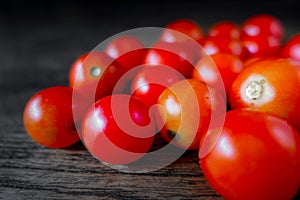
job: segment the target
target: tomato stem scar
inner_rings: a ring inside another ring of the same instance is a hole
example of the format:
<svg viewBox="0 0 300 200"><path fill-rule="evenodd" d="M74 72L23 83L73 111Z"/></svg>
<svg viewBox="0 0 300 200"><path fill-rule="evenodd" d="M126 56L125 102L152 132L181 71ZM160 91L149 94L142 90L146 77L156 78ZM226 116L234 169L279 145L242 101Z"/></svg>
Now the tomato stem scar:
<svg viewBox="0 0 300 200"><path fill-rule="evenodd" d="M101 73L101 68L94 66L96 67L92 67L90 70L90 74L94 77L99 77Z"/></svg>
<svg viewBox="0 0 300 200"><path fill-rule="evenodd" d="M262 80L260 82L258 81L251 81L247 86L245 92L246 97L250 99L251 100L255 100L259 99L262 95L264 89L262 84L266 81Z"/></svg>

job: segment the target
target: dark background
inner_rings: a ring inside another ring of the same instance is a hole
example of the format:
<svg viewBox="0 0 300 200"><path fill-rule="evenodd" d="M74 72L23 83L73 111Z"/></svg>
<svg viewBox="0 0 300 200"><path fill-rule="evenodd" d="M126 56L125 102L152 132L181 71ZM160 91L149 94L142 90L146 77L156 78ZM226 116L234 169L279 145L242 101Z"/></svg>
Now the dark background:
<svg viewBox="0 0 300 200"><path fill-rule="evenodd" d="M206 31L215 23L224 20L231 20L239 24L254 14L269 13L281 20L285 28L285 41L293 35L300 31L300 8L295 1L174 1L147 1L138 3L126 1L62 1L54 0L52 1L5 1L0 3L0 151L0 197L9 199L34 197L73 198L81 197L86 198L102 197L121 198L167 198L172 197L194 199L219 199L219 197L208 185L199 169L195 153L188 154L186 157L167 168L149 175L138 176L121 174L102 166L90 156L80 144L67 150L57 150L49 149L39 146L28 137L23 127L22 120L22 113L26 102L37 90L56 85L68 85L68 72L73 61L81 54L91 50L102 41L116 34L129 29L143 27L164 27L167 23L180 18L187 18L195 20ZM110 186L102 184L104 180L109 180Z"/></svg>

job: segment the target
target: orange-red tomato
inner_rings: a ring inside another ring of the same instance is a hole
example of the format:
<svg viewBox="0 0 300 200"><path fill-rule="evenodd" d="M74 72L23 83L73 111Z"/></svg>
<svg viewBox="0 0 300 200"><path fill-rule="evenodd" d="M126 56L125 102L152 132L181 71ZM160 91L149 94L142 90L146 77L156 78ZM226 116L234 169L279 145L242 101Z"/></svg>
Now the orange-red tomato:
<svg viewBox="0 0 300 200"><path fill-rule="evenodd" d="M232 38L226 37L219 35L218 36L214 36L208 37L204 40L203 45L203 47L208 55L212 55L218 53L226 53L234 55L239 57L242 58L244 57L246 52L247 52L240 41L240 40Z"/></svg>
<svg viewBox="0 0 300 200"><path fill-rule="evenodd" d="M77 118L73 118L73 110L78 109L81 105L75 105L72 101L72 96L73 92L70 87L60 86L56 86L48 88L42 90L33 95L27 103L25 107L23 115L23 119L24 125L28 133L34 141L44 146L51 148L62 148L67 147L79 141L80 139L76 129L75 123L81 123L83 112L76 110L77 114ZM80 101L76 102L80 104Z"/></svg>
<svg viewBox="0 0 300 200"><path fill-rule="evenodd" d="M246 56L244 57L248 59L254 57L270 57L270 56L274 57L279 55L280 49L280 40L277 38L271 35L257 35L255 36L246 36L242 37L240 41L241 41L242 44L247 50Z"/></svg>
<svg viewBox="0 0 300 200"><path fill-rule="evenodd" d="M281 41L283 37L284 28L280 20L274 16L269 14L258 14L250 17L244 21L241 27L241 32L242 36L254 36L265 35L272 36L276 37L279 41Z"/></svg>
<svg viewBox="0 0 300 200"><path fill-rule="evenodd" d="M144 59L144 63L151 66L162 65L164 65L172 68L176 70L182 74L183 76L188 77L190 76L193 68L193 63L195 60L195 53L192 48L191 48L184 42L169 43L161 41L160 41L156 43L148 50Z"/></svg>
<svg viewBox="0 0 300 200"><path fill-rule="evenodd" d="M240 39L240 30L238 26L238 25L233 22L229 21L224 21L217 23L212 26L208 31L208 36L212 37L215 36L220 36L227 37L235 39Z"/></svg>
<svg viewBox="0 0 300 200"><path fill-rule="evenodd" d="M272 113L291 121L300 129L300 77L299 79L300 71L300 65L290 59L268 59L266 60L256 61L245 68L236 78L232 86L230 96L230 104L232 108L245 108L258 111Z"/></svg>
<svg viewBox="0 0 300 200"><path fill-rule="evenodd" d="M156 104L159 97L164 90L171 85L176 82L184 78L180 73L169 67L160 65L156 65L158 66L144 66L137 74L132 82L131 91L132 89L132 96L140 100L148 106L150 107L155 104Z"/></svg>
<svg viewBox="0 0 300 200"><path fill-rule="evenodd" d="M159 111L156 116L157 123L159 126L163 122L163 127L160 131L163 137L169 142L174 145L184 149L198 149L200 140L203 134L208 130L210 123L214 120L214 116L225 113L226 105L222 96L217 93L214 89L209 87L202 81L191 79L186 79L177 82L166 88L158 99Z"/></svg>
<svg viewBox="0 0 300 200"><path fill-rule="evenodd" d="M116 38L109 42L105 49L105 52L111 57L117 60L123 68L127 71L135 67L137 67L141 65L143 61L143 57L145 52L146 52L144 45L140 40L132 36L121 36Z"/></svg>
<svg viewBox="0 0 300 200"><path fill-rule="evenodd" d="M77 58L71 67L69 74L69 83L71 87L85 96L86 98L91 100L91 103L103 97L110 95L113 91L116 84L125 72L124 68L115 60L103 52L90 52L83 55ZM125 83L122 87L126 88Z"/></svg>
<svg viewBox="0 0 300 200"><path fill-rule="evenodd" d="M152 145L154 139L155 129L154 123L151 122L151 117L149 116L148 109L142 102L137 99L125 94L115 94L103 98L98 101L89 109L84 118L82 125L82 138L83 142L89 151L98 159L103 162L111 164L128 164L137 160L144 156L148 151Z"/></svg>
<svg viewBox="0 0 300 200"><path fill-rule="evenodd" d="M204 35L202 28L194 21L189 19L178 19L166 25L165 29L162 34L160 40L163 41L171 43L176 42L181 42L187 39L185 38L187 37L182 37L182 35L175 32L179 32L186 35L191 38L198 42L199 42L203 39ZM169 30L167 29L171 29L171 31Z"/></svg>
<svg viewBox="0 0 300 200"><path fill-rule="evenodd" d="M202 151L199 151L200 164L204 174L208 181L216 191L226 199L237 200L271 199L273 200L292 199L296 194L300 186L300 134L296 130L292 124L283 119L271 114L246 110L231 110L226 115L224 126L221 127L221 133L212 131L207 137L208 141L212 141L212 144L207 143L208 146L202 145ZM203 149L212 145L211 150L204 153ZM218 138L212 140L208 138ZM214 136L216 133L218 137Z"/></svg>
<svg viewBox="0 0 300 200"><path fill-rule="evenodd" d="M217 53L212 55L209 57L204 57L198 61L193 71L192 76L195 80L196 79L204 81L209 85L217 89L222 93L224 93L224 89L228 98L231 86L237 75L241 72L243 68L243 64L241 60L236 56L229 54L221 53ZM223 83L225 88L223 89Z"/></svg>
<svg viewBox="0 0 300 200"><path fill-rule="evenodd" d="M290 58L292 58L296 60L300 61L300 33L299 33L295 35L286 42L281 49L280 54L281 57Z"/></svg>

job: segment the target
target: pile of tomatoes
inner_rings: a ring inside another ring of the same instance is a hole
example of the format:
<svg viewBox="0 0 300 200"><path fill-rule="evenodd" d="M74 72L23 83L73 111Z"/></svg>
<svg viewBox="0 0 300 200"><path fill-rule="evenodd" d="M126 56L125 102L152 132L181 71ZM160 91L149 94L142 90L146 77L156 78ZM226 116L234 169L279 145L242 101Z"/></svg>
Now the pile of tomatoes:
<svg viewBox="0 0 300 200"><path fill-rule="evenodd" d="M67 147L81 140L92 155L105 163L116 165L126 165L136 162L150 151L155 144L157 133L168 143L179 149L199 151L199 164L205 176L214 189L226 199L291 199L296 195L300 186L300 34L295 35L287 41L283 41L284 31L282 23L274 16L264 14L248 17L241 26L229 21L223 21L212 26L205 35L203 30L196 22L189 19L182 19L171 22L163 30L155 43L148 48L137 37L124 35L113 39L106 46L104 51L95 51L79 56L71 67L69 75L69 86L56 86L39 91L29 99L24 111L24 125L29 135L39 144L52 148L62 148Z"/></svg>

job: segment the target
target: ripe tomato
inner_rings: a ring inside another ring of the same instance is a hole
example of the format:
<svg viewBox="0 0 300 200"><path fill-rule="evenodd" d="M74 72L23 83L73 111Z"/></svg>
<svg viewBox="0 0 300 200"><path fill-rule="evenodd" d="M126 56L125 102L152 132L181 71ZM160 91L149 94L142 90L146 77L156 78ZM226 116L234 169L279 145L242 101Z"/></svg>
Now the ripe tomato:
<svg viewBox="0 0 300 200"><path fill-rule="evenodd" d="M204 35L202 28L194 21L189 19L178 19L168 24L165 28L166 28L162 33L160 40L162 41L171 43L176 42L181 42L187 39L186 38L181 36L183 35L176 33L179 32L183 34L184 34L198 42L199 42L203 39Z"/></svg>
<svg viewBox="0 0 300 200"><path fill-rule="evenodd" d="M243 64L241 60L236 56L229 54L221 53L212 54L211 57L202 57L196 65L191 76L195 79L204 81L210 86L215 88L219 91L223 93L223 83L224 85L227 98L228 96L233 82L237 76L243 69Z"/></svg>
<svg viewBox="0 0 300 200"><path fill-rule="evenodd" d="M183 76L173 69L172 68L161 65L156 65L158 66L144 66L139 72L134 79L132 85L132 96L135 97L140 100L148 106L150 107L155 104L156 104L159 97L166 87L168 87L174 83L184 78Z"/></svg>
<svg viewBox="0 0 300 200"><path fill-rule="evenodd" d="M300 129L300 86L299 71L300 67L299 63L296 63L289 59L268 59L266 60L256 61L245 68L236 78L232 86L230 96L230 104L232 108L243 108L276 114L286 119L290 120Z"/></svg>
<svg viewBox="0 0 300 200"><path fill-rule="evenodd" d="M241 27L241 32L242 36L254 36L265 35L272 36L276 38L280 41L282 40L283 36L284 28L281 22L274 16L267 14L258 14L253 16L252 16L245 20Z"/></svg>
<svg viewBox="0 0 300 200"><path fill-rule="evenodd" d="M292 58L296 60L300 61L300 33L298 33L288 40L283 46L280 52L280 56L283 57L288 58Z"/></svg>
<svg viewBox="0 0 300 200"><path fill-rule="evenodd" d="M204 82L193 79L186 79L177 82L165 89L159 98L158 102L159 106L159 110L156 115L157 124L165 123L163 127L160 131L163 137L169 142L174 145L184 149L198 149L200 140L202 136L207 130L215 115L225 113L226 109L226 105L223 97L207 86Z"/></svg>
<svg viewBox="0 0 300 200"><path fill-rule="evenodd" d="M116 38L109 42L105 49L105 52L111 57L117 60L122 66L127 71L142 64L145 51L145 48L142 42L136 38L132 36L121 36Z"/></svg>
<svg viewBox="0 0 300 200"><path fill-rule="evenodd" d="M82 55L75 61L70 70L69 75L69 83L72 88L81 93L93 102L101 98L112 94L114 88L117 82L125 72L125 71L119 63L109 56L103 52L91 52Z"/></svg>
<svg viewBox="0 0 300 200"><path fill-rule="evenodd" d="M148 112L148 108L143 103L136 99L124 94L116 94L102 98L96 102L89 110L85 116L82 126L82 139L89 152L101 161L111 164L128 164L137 160L147 153L153 142L155 131L154 123L151 123L151 119Z"/></svg>
<svg viewBox="0 0 300 200"><path fill-rule="evenodd" d="M147 53L145 57L144 63L148 65L163 65L168 66L176 70L182 74L183 76L188 77L190 76L193 68L193 63L195 59L195 55L193 49L189 48L184 42L180 43L178 42L174 43L170 43L159 41L150 48Z"/></svg>
<svg viewBox="0 0 300 200"><path fill-rule="evenodd" d="M241 199L245 200L262 199L275 199L273 200L291 199L295 196L300 186L300 135L292 125L285 120L274 115L265 113L246 110L232 110L227 113L221 133L216 141L212 141L214 145L212 149L207 154L203 154L199 151L200 164L204 174L208 181L216 191L226 199ZM212 131L207 137L208 141L215 133ZM205 147L203 142L202 148L206 148L212 144L207 143Z"/></svg>
<svg viewBox="0 0 300 200"><path fill-rule="evenodd" d="M216 36L220 36L227 37L234 39L240 39L240 30L238 26L234 23L229 21L223 21L218 23L217 23L212 26L208 31L208 36L212 37Z"/></svg>
<svg viewBox="0 0 300 200"><path fill-rule="evenodd" d="M77 121L74 122L73 118L72 109L77 109L79 105L72 105L72 89L69 87L61 86L57 86L44 89L40 91L33 95L27 103L24 110L23 117L23 122L26 129L31 138L38 143L44 146L52 148L62 148L67 147L79 141L80 140L75 127L75 123L78 123L82 120L83 112L80 118L78 113Z"/></svg>
<svg viewBox="0 0 300 200"><path fill-rule="evenodd" d="M204 40L203 45L203 47L208 55L212 55L218 53L226 53L230 54L243 58L246 52L246 49L244 48L239 40L230 38L228 37L224 37L219 35L219 36L208 37Z"/></svg>
<svg viewBox="0 0 300 200"><path fill-rule="evenodd" d="M278 55L280 51L280 40L277 38L273 36L265 35L259 35L255 36L245 36L241 38L241 42L243 46L247 49L247 52L245 57L248 59L254 57L267 57L274 56L272 57L278 56Z"/></svg>

